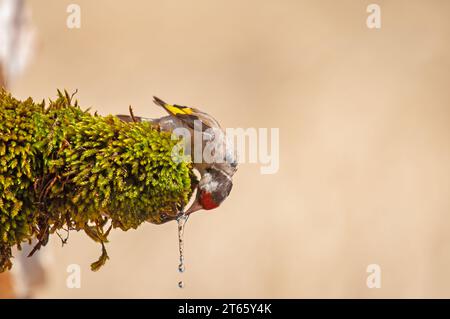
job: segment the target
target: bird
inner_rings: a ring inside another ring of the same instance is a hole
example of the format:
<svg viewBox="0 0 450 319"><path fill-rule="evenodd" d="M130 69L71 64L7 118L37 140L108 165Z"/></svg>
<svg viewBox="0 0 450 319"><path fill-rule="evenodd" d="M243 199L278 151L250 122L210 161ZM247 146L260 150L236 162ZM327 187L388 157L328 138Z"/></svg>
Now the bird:
<svg viewBox="0 0 450 319"><path fill-rule="evenodd" d="M164 109L169 115L156 119L134 116L130 106L130 116L120 114L116 116L120 119L126 122L134 122L148 121L159 128L161 131L172 132L180 127L186 129L190 132L191 142L190 140L191 150L195 149L195 143L194 134L199 132L202 136L202 151L208 143L213 143L212 148L216 150L223 150L218 154L214 154L213 159L206 160L202 157L200 161L193 161L193 168L199 172L200 179L193 189L196 191L194 202L182 213L188 216L193 213L200 210L211 210L220 206L229 195L233 186L233 176L237 170L238 164L236 153L233 145L230 140L226 137L225 132L216 119L207 113L196 108L174 104L169 104L155 96L153 102Z"/></svg>

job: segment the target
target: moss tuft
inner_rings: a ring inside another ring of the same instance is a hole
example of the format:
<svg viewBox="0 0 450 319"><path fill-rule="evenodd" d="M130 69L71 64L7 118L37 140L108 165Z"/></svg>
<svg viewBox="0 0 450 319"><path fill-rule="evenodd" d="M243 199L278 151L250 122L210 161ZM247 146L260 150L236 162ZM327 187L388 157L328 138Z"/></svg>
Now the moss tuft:
<svg viewBox="0 0 450 319"><path fill-rule="evenodd" d="M171 139L170 133L160 131L149 122L126 123L113 116L102 117L83 111L67 92L58 92L58 98L46 107L44 102L36 103L30 98L24 101L18 100L2 89L0 95L0 272L11 268L11 247L35 238L39 241L33 252L47 243L49 235L60 230L82 230L91 238L102 245L102 257L90 267L96 271L108 258L104 245L112 228L119 228L125 231L147 221L158 224L175 218L179 209L187 203L191 194L192 164L187 162L176 163L172 161L171 152L178 141Z"/></svg>

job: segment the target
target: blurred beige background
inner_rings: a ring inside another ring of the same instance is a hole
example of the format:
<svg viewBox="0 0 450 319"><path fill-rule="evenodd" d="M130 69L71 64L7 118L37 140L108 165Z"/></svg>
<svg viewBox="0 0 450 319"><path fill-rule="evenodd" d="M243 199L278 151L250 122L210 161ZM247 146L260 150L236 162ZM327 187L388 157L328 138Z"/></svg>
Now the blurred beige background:
<svg viewBox="0 0 450 319"><path fill-rule="evenodd" d="M260 175L258 164L242 164L235 178L235 186L228 200L217 211L196 213L189 221L185 232L186 272L181 276L177 271L178 254L176 224L144 225L135 232L114 231L108 249L111 259L97 274L89 271L89 264L99 256L100 248L83 234L72 233L68 245L62 248L56 235L51 242L53 258L48 286L36 297L138 297L263 297L286 298L325 297L450 297L449 139L450 135L450 36L450 1L376 1L382 9L382 29L373 31L366 27L367 5L375 1L286 1L220 1L200 0L189 1L33 0L31 4L39 38L35 60L26 73L11 89L17 97L41 99L55 96L57 88L77 89L80 103L98 110L102 114L126 112L130 103L136 114L153 118L164 114L150 102L154 94L171 102L197 106L216 116L225 127L280 127L280 169L276 175ZM78 263L82 268L82 289L66 289L67 264ZM68 29L66 8L71 3L80 4L82 12L81 30ZM368 289L366 267L374 262L382 268L382 288ZM185 280L185 289L179 289L176 282Z"/></svg>

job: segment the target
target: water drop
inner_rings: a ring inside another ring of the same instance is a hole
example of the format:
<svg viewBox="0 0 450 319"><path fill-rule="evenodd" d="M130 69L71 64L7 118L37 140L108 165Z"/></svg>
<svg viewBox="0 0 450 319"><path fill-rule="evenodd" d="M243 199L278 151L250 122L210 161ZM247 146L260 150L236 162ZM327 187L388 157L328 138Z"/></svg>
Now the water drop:
<svg viewBox="0 0 450 319"><path fill-rule="evenodd" d="M184 288L184 282L183 281L179 281L178 283L178 287L180 288Z"/></svg>
<svg viewBox="0 0 450 319"><path fill-rule="evenodd" d="M179 272L182 273L185 271L185 265L180 263L178 267Z"/></svg>

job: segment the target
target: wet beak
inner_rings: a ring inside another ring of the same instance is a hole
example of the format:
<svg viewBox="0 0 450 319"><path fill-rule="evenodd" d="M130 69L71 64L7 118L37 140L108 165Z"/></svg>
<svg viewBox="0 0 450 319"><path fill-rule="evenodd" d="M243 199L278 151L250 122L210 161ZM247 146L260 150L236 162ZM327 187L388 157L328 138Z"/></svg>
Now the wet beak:
<svg viewBox="0 0 450 319"><path fill-rule="evenodd" d="M188 215L199 210L203 209L203 208L199 202L197 197L196 199L185 213L187 215Z"/></svg>

